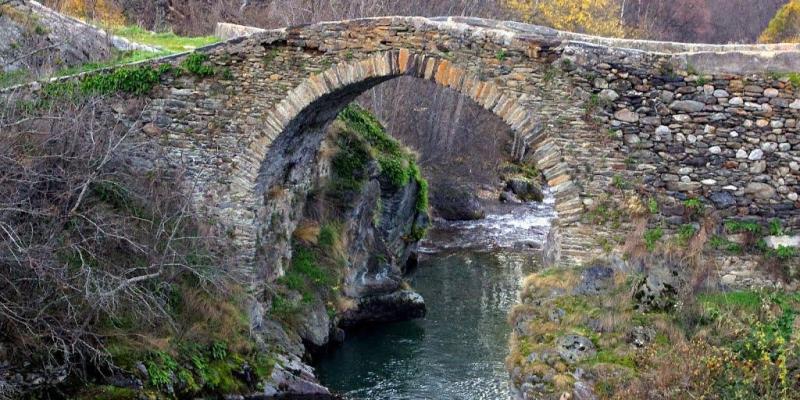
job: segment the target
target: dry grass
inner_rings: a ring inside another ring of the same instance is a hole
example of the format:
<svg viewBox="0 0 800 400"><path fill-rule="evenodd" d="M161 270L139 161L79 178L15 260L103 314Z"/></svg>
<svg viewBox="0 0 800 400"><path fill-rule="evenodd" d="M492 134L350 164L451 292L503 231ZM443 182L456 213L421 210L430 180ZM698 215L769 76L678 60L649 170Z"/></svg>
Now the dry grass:
<svg viewBox="0 0 800 400"><path fill-rule="evenodd" d="M550 271L543 272L527 276L523 281L522 288L520 295L522 302L531 301L548 297L554 291L562 291L574 287L580 278L578 274L573 271L560 271L553 273Z"/></svg>
<svg viewBox="0 0 800 400"><path fill-rule="evenodd" d="M353 310L358 306L355 300L351 298L342 296L337 296L335 300L335 307L339 314L343 314L348 311Z"/></svg>
<svg viewBox="0 0 800 400"><path fill-rule="evenodd" d="M647 229L648 221L646 217L636 217L632 223L633 228L627 236L621 252L634 260L641 259L648 255L649 253L644 240L644 235Z"/></svg>
<svg viewBox="0 0 800 400"><path fill-rule="evenodd" d="M288 189L279 185L277 185L270 188L267 192L267 198L272 201L273 200L277 200L284 199L288 193Z"/></svg>
<svg viewBox="0 0 800 400"><path fill-rule="evenodd" d="M316 245L317 243L321 228L317 222L308 220L303 220L298 226L292 234L293 238L303 243L307 244Z"/></svg>

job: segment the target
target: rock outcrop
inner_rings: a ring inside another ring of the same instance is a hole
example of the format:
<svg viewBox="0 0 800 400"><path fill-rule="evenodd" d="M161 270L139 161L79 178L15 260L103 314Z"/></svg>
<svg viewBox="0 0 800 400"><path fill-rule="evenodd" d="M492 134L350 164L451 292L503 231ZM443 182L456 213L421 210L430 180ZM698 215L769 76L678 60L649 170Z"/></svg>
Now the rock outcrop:
<svg viewBox="0 0 800 400"><path fill-rule="evenodd" d="M474 189L466 185L461 185L447 182L438 184L433 188L432 193L431 204L438 216L446 220L477 220L485 217L485 211L476 194Z"/></svg>
<svg viewBox="0 0 800 400"><path fill-rule="evenodd" d="M320 147L297 147L294 156L295 164L304 167L294 173L295 185L281 189L271 209L274 218L269 235L292 240L275 240L270 251L276 256L284 258L282 271L274 280L271 299L267 299L267 310L257 312L258 317L252 319L264 321L257 333L262 342L274 344L295 363L281 363L281 370L274 373L270 391L279 394L321 395L312 370L285 366L297 364L306 352L315 353L345 339L346 333L342 330L361 325L424 317L426 309L422 296L408 288L403 276L415 263L418 243L428 226L427 201L427 184L421 177L412 155L387 136L378 122L364 110L350 105L326 131L326 138Z"/></svg>

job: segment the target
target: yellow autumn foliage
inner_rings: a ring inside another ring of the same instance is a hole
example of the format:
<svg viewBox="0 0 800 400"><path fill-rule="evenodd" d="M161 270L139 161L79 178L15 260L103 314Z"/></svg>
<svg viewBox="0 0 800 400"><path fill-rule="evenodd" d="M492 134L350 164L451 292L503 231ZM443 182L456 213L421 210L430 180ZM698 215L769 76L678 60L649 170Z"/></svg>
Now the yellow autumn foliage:
<svg viewBox="0 0 800 400"><path fill-rule="evenodd" d="M613 37L624 37L626 32L620 17L620 7L616 0L506 0L507 6L516 12L528 22L551 27L559 30Z"/></svg>
<svg viewBox="0 0 800 400"><path fill-rule="evenodd" d="M61 6L61 12L88 21L92 21L108 27L117 27L125 25L126 21L121 9L111 0L65 0Z"/></svg>
<svg viewBox="0 0 800 400"><path fill-rule="evenodd" d="M762 33L759 38L760 43L800 42L800 0L791 0L787 4L780 8L767 27Z"/></svg>

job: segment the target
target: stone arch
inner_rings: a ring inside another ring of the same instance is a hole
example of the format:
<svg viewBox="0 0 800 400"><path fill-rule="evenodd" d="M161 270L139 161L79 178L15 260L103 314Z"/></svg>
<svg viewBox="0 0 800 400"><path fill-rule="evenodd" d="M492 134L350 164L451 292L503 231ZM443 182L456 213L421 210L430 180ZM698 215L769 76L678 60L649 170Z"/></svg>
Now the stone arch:
<svg viewBox="0 0 800 400"><path fill-rule="evenodd" d="M515 133L515 139L532 148L537 165L554 193L557 211L575 209L575 205L580 203L579 193L569 173L570 169L562 160L558 145L537 125L536 110L524 104L525 94L505 89L446 59L402 49L375 53L366 58L339 63L320 73L308 77L288 92L283 100L264 114L265 133L249 145L246 156L261 166L259 172L250 176L252 186L249 190L258 209L266 202L266 192L279 173L285 174L291 164L304 162L287 153L279 154L277 148L291 149L293 153L304 147L303 140L320 141L324 127L348 104L365 91L383 82L402 76L409 76L434 82L439 85L453 89L500 117ZM259 258L258 231L265 216L257 213L251 236L255 250L255 263L269 255L264 253ZM557 225L566 226L576 222L577 214L559 215ZM281 273L266 267L268 273Z"/></svg>

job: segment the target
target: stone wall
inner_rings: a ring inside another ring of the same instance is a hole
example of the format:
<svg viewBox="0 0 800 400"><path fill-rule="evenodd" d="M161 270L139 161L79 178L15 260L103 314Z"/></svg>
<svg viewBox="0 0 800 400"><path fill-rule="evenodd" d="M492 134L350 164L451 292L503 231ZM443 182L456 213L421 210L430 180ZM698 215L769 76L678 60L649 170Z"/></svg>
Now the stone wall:
<svg viewBox="0 0 800 400"><path fill-rule="evenodd" d="M773 73L800 68L797 46L708 46L592 38L517 23L458 18L384 17L263 31L201 50L218 73L209 79L187 76L168 78L151 94L151 104L143 116L142 131L171 148L171 162L187 170L197 206L242 247L242 269L255 283L281 275L287 260L272 255L269 220L278 204L270 200L270 191L302 182L304 151L317 147L328 122L360 93L384 81L405 75L429 80L462 93L505 120L515 133L513 153L535 159L555 194L560 239L554 247L563 264L576 264L599 255L597 240L615 233L582 220L585 210L604 196L622 200L622 192L610 189L623 184L645 196L657 197L667 227L682 223L682 201L694 197L732 217L779 218L792 227L800 226L798 207L798 141L796 116L800 106L789 79ZM229 29L234 36L251 29Z"/></svg>

